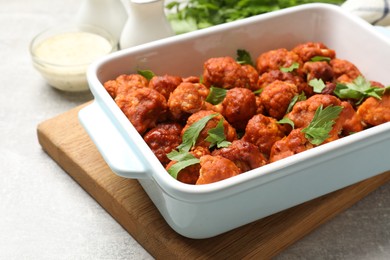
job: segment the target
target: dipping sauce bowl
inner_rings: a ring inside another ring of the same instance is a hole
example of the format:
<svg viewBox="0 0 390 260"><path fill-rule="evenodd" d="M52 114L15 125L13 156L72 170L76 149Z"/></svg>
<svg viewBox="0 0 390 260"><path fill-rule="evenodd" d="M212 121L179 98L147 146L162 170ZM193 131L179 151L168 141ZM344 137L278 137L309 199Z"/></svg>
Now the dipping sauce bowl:
<svg viewBox="0 0 390 260"><path fill-rule="evenodd" d="M87 67L98 58L117 50L117 43L109 33L100 28L88 25L72 25L70 26L61 26L48 29L38 34L32 41L30 45L30 52L34 66L51 86L60 90L73 92L84 91L89 89L86 77Z"/></svg>

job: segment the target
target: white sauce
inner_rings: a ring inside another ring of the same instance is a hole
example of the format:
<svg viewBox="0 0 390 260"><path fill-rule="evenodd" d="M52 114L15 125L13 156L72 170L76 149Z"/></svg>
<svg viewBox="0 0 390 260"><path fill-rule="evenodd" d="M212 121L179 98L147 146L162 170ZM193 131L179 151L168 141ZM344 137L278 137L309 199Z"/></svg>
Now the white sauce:
<svg viewBox="0 0 390 260"><path fill-rule="evenodd" d="M34 55L39 61L35 65L38 70L42 73L50 85L59 89L69 91L78 91L87 90L88 88L86 77L86 72L88 65L96 59L111 52L114 49L108 40L96 34L85 32L68 32L52 36L44 40L35 47L33 51Z"/></svg>

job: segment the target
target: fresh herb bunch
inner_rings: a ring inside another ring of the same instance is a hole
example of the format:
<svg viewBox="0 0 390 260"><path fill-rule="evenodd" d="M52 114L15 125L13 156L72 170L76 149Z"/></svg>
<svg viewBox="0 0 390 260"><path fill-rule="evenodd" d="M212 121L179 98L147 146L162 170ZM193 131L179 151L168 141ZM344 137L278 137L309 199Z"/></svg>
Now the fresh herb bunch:
<svg viewBox="0 0 390 260"><path fill-rule="evenodd" d="M183 33L216 25L248 17L281 9L302 4L317 2L335 4L340 4L344 2L344 0L324 0L320 1L298 0L216 0L189 0L187 1L173 1L167 4L166 8L169 12L168 17L176 33Z"/></svg>

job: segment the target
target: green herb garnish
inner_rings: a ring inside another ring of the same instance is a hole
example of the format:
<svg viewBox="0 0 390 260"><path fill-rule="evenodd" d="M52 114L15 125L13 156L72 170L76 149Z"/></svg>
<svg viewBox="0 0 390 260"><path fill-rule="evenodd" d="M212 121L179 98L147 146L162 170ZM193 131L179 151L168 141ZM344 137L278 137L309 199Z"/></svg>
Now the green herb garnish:
<svg viewBox="0 0 390 260"><path fill-rule="evenodd" d="M187 152L195 145L200 133L208 122L210 120L219 114L211 114L202 118L194 123L189 127L188 127L184 133L182 139L182 143L176 148L180 151L184 151Z"/></svg>
<svg viewBox="0 0 390 260"><path fill-rule="evenodd" d="M331 59L330 57L322 56L315 56L310 59L310 60L314 62L323 61L327 61L328 63Z"/></svg>
<svg viewBox="0 0 390 260"><path fill-rule="evenodd" d="M214 105L216 105L222 102L226 96L227 90L225 89L212 86L211 85L209 95L207 96L206 101Z"/></svg>
<svg viewBox="0 0 390 260"><path fill-rule="evenodd" d="M236 61L240 64L244 65L245 64L252 65L253 67L253 62L250 53L245 50L241 49L238 49L237 52L237 56Z"/></svg>
<svg viewBox="0 0 390 260"><path fill-rule="evenodd" d="M148 80L150 80L156 75L150 70L137 70L138 74L142 75L144 77Z"/></svg>
<svg viewBox="0 0 390 260"><path fill-rule="evenodd" d="M360 104L366 97L374 97L380 100L386 90L390 89L389 87L383 88L373 87L370 82L363 77L359 75L353 82L342 84L343 83L338 83L335 88L334 92L339 98L344 99L352 99L357 100L356 104Z"/></svg>
<svg viewBox="0 0 390 260"><path fill-rule="evenodd" d="M310 80L308 84L312 87L314 92L317 93L322 93L322 91L326 86L322 79L318 79L314 78L315 79Z"/></svg>
<svg viewBox="0 0 390 260"><path fill-rule="evenodd" d="M263 88L261 88L252 92L256 95L262 94L261 93L263 92Z"/></svg>
<svg viewBox="0 0 390 260"><path fill-rule="evenodd" d="M203 75L200 75L199 78L199 83L202 84L203 84L204 80Z"/></svg>
<svg viewBox="0 0 390 260"><path fill-rule="evenodd" d="M210 148L214 147L216 144L217 148L227 147L232 143L228 141L227 142L226 137L224 132L224 128L223 124L224 120L225 119L221 118L216 127L208 131L208 135L206 139L205 140L211 143L209 147Z"/></svg>
<svg viewBox="0 0 390 260"><path fill-rule="evenodd" d="M175 150L174 150L167 154L167 157L171 160L178 161L182 161L194 158L194 157L191 153L182 151L182 152Z"/></svg>
<svg viewBox="0 0 390 260"><path fill-rule="evenodd" d="M208 122L208 121L212 119L219 114L211 114L202 118L194 123L188 128L186 130L183 135L182 139L182 143L177 147L177 150L174 150L167 154L167 157L171 160L178 161L167 170L172 177L177 178L177 174L183 169L189 166L199 163L199 159L194 156L189 152L191 148L195 145L200 133L204 128Z"/></svg>
<svg viewBox="0 0 390 260"><path fill-rule="evenodd" d="M285 72L292 72L294 70L299 68L299 63L297 62L293 62L291 66L287 67L282 67L281 66L280 71Z"/></svg>
<svg viewBox="0 0 390 260"><path fill-rule="evenodd" d="M286 114L290 112L291 112L291 111L296 103L300 101L302 101L306 100L306 96L304 92L300 93L302 94L296 95L294 96L290 102L286 112Z"/></svg>
<svg viewBox="0 0 390 260"><path fill-rule="evenodd" d="M312 120L309 125L305 128L301 130L305 135L305 136L311 143L315 145L319 145L325 141L329 136L330 131L331 131L336 119L337 119L343 108L342 106L329 106L324 109L322 105L317 108L314 116Z"/></svg>
<svg viewBox="0 0 390 260"><path fill-rule="evenodd" d="M285 117L280 120L276 122L279 124L287 124L292 125L290 126L294 129L295 127L294 122L290 119L287 117Z"/></svg>
<svg viewBox="0 0 390 260"><path fill-rule="evenodd" d="M178 161L167 170L169 174L176 179L179 172L183 169L189 166L197 164L201 161L189 152L181 152L173 151L167 155L169 159L176 161Z"/></svg>
<svg viewBox="0 0 390 260"><path fill-rule="evenodd" d="M197 158L195 157L192 159L185 160L183 161L179 161L174 164L168 169L168 173L173 177L176 179L179 172L183 169L188 167L192 165L198 164L201 161Z"/></svg>

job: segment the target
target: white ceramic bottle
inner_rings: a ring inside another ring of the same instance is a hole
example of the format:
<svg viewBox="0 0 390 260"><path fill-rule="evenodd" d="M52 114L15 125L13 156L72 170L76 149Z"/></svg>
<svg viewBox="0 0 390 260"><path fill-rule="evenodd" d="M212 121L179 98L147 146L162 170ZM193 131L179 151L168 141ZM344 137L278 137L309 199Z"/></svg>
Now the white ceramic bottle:
<svg viewBox="0 0 390 260"><path fill-rule="evenodd" d="M76 15L76 22L80 24L87 24L95 26L102 28L111 34L115 39L119 43L120 36L128 17L126 10L121 1L122 0L83 0L78 11Z"/></svg>
<svg viewBox="0 0 390 260"><path fill-rule="evenodd" d="M121 0L126 9L128 14L128 18L122 31L119 43L120 48L122 49L134 46L156 40L174 35L174 32L169 22L166 17L164 10L164 0Z"/></svg>

